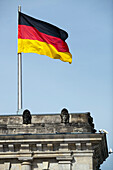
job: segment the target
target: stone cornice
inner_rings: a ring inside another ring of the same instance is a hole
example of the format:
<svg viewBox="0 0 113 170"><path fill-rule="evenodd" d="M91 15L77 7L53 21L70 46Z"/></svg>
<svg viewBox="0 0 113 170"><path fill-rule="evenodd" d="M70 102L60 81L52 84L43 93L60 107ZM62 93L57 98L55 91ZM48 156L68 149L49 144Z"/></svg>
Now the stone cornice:
<svg viewBox="0 0 113 170"><path fill-rule="evenodd" d="M38 157L42 158L47 156L48 157L54 156L56 157L58 153L60 155L65 154L63 155L71 154L73 149L73 155L80 156L84 155L88 156L90 154L94 155L95 159L98 159L99 164L103 162L102 161L106 159L108 155L106 142L106 138L105 134L56 134L58 135L54 134L31 135L27 134L25 135L1 135L0 138L0 159L1 159L3 154L4 154L4 158L11 154L12 156L10 157L14 158L18 155L20 154L25 155L26 153L29 154L34 154L34 158ZM103 144L104 146L104 151L103 148ZM43 151L44 149L44 153Z"/></svg>

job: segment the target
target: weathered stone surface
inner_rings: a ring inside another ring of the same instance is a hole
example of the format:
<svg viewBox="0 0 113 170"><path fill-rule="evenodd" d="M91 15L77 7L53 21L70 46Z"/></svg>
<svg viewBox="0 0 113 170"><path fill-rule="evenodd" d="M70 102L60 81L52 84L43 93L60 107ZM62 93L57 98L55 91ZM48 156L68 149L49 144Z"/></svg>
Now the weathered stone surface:
<svg viewBox="0 0 113 170"><path fill-rule="evenodd" d="M32 120L31 124L23 124L23 119L21 115L19 116L0 116L0 134L22 134L29 133L33 134L50 133L68 133L73 132L86 133L88 132L95 133L94 125L92 121L93 120L89 113L84 113L86 114L70 114L70 119L69 123L61 123L61 118L59 114L51 115L32 115Z"/></svg>
<svg viewBox="0 0 113 170"><path fill-rule="evenodd" d="M58 114L38 114L36 115L32 114L32 121L33 125L35 123L61 123L61 118L60 113ZM86 122L87 123L92 124L93 120L93 118L91 117L89 112L85 112L87 113L70 113L69 116L70 117L69 120L70 123ZM22 115L0 115L0 124L23 124L23 119Z"/></svg>
<svg viewBox="0 0 113 170"><path fill-rule="evenodd" d="M98 170L100 165L108 157L108 153L106 139L106 134L95 133L96 131L94 128L93 120L89 113L80 114L78 113L76 114L69 114L69 122L61 122L60 114L49 115L32 115L31 124L23 124L23 120L22 115L14 116L16 115L4 116L0 116L0 170L4 169L17 170L50 170Z"/></svg>

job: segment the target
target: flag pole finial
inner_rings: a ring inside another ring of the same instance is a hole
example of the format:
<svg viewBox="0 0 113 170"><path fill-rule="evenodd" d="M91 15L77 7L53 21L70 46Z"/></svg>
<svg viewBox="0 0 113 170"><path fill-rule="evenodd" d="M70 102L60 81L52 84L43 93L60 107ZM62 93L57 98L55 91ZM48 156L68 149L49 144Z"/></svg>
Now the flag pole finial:
<svg viewBox="0 0 113 170"><path fill-rule="evenodd" d="M21 12L21 5L19 5L18 8L18 12Z"/></svg>

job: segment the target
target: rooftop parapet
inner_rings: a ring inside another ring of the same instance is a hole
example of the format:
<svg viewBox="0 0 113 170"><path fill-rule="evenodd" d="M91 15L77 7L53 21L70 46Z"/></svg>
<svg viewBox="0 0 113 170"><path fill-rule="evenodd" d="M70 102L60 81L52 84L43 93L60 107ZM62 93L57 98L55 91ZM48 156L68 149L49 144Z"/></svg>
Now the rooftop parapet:
<svg viewBox="0 0 113 170"><path fill-rule="evenodd" d="M24 134L29 133L36 134L55 133L75 133L73 132L82 133L95 133L96 131L94 128L93 119L90 115L90 113L89 112L83 113L72 113L64 112L67 110L65 109L61 111L61 115L60 113L56 114L31 114L31 120L26 123L26 117L23 118L23 115L1 115L0 118L0 134ZM27 109L27 113L28 115L28 111ZM67 115L67 119L66 117ZM25 111L24 112L25 114Z"/></svg>

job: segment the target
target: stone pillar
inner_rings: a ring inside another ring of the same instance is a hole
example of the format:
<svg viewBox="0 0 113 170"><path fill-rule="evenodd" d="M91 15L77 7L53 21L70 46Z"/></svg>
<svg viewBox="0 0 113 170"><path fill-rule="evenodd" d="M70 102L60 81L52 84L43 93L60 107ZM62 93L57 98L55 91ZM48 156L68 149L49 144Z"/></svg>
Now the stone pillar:
<svg viewBox="0 0 113 170"><path fill-rule="evenodd" d="M31 170L31 161L34 159L31 157L18 157L18 160L21 161L21 170Z"/></svg>
<svg viewBox="0 0 113 170"><path fill-rule="evenodd" d="M21 166L21 170L31 170L31 162L22 162Z"/></svg>
<svg viewBox="0 0 113 170"><path fill-rule="evenodd" d="M48 169L49 167L49 162L45 161L47 162L43 162L43 170L50 170Z"/></svg>
<svg viewBox="0 0 113 170"><path fill-rule="evenodd" d="M4 162L4 170L9 170L11 165L10 162L6 162L5 164Z"/></svg>
<svg viewBox="0 0 113 170"><path fill-rule="evenodd" d="M58 164L59 170L71 170L72 162L73 158L70 156L66 156L62 157L58 157L56 158L58 162Z"/></svg>

